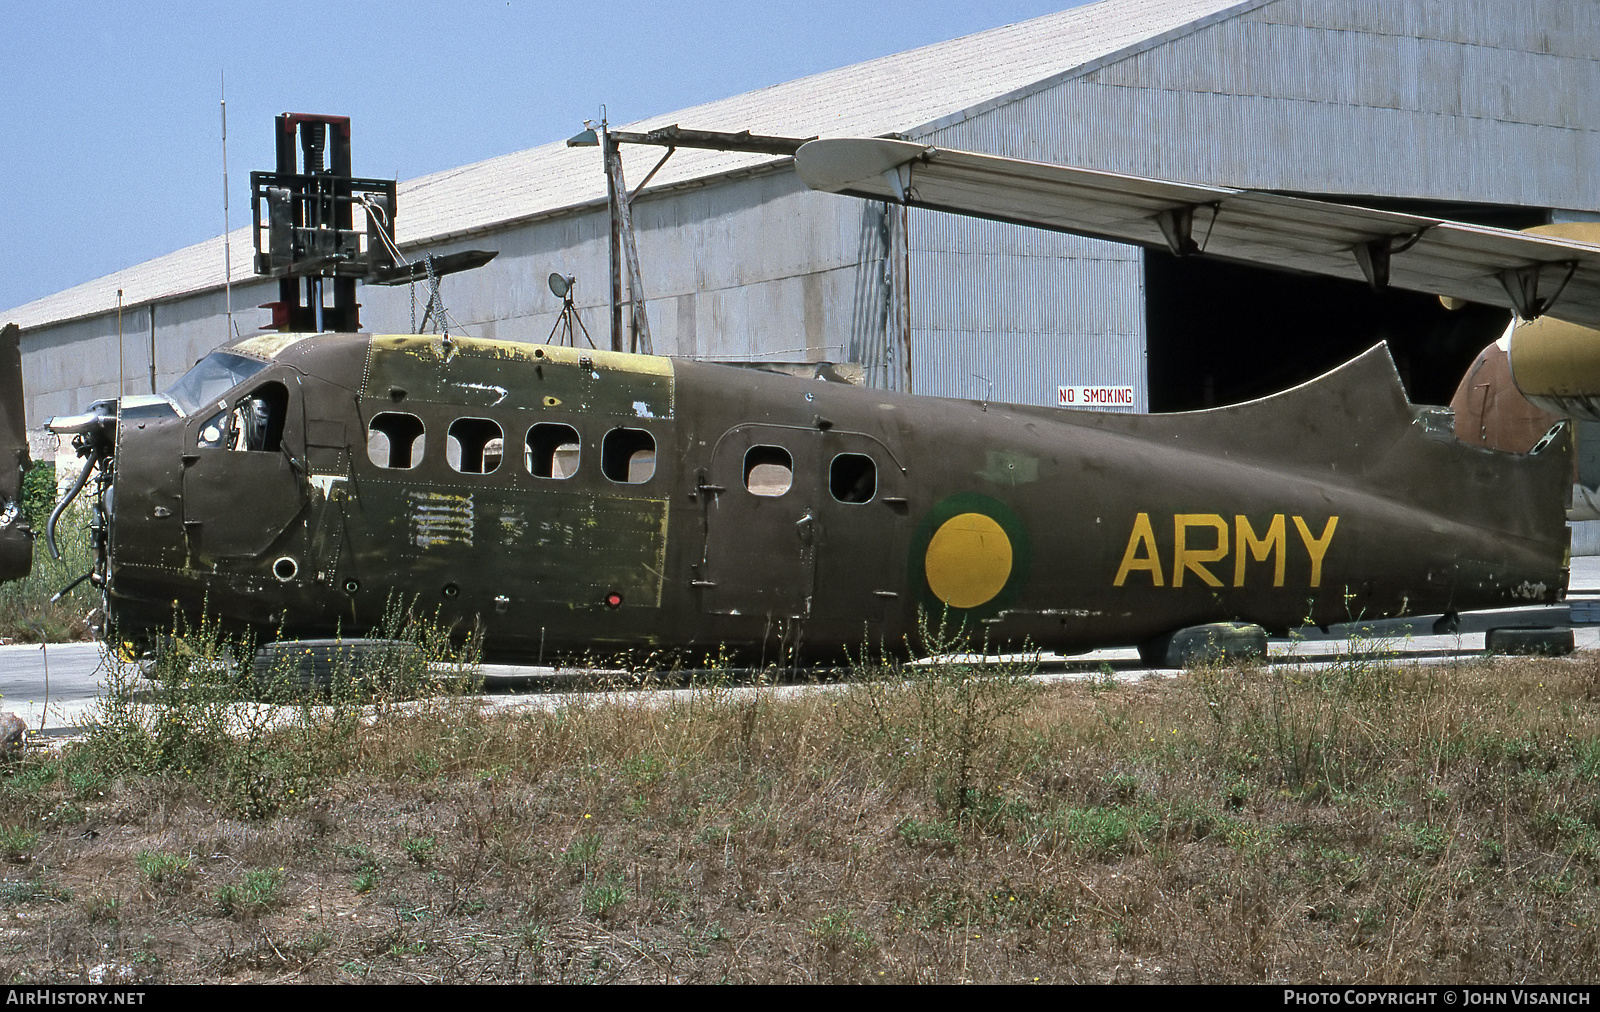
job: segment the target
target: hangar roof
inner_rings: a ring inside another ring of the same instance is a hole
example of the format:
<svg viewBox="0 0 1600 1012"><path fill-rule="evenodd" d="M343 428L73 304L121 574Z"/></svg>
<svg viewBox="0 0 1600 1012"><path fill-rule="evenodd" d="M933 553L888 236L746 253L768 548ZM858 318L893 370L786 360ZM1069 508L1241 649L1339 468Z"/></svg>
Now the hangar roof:
<svg viewBox="0 0 1600 1012"><path fill-rule="evenodd" d="M1108 0L873 60L617 127L640 132L676 123L687 128L795 136L871 136L891 133L910 134L951 124L1268 3L1264 0ZM402 248L443 240L605 201L605 186L597 152L556 142L403 182L399 186L398 240ZM27 304L0 316L29 329L111 311L106 293L122 288L125 308L223 286L223 240L220 236ZM680 149L648 188L654 190L744 171L781 160L777 156ZM255 280L248 256L239 256L232 267L234 284ZM657 155L633 151L629 172L636 179ZM251 241L248 227L233 231L233 243L248 251Z"/></svg>

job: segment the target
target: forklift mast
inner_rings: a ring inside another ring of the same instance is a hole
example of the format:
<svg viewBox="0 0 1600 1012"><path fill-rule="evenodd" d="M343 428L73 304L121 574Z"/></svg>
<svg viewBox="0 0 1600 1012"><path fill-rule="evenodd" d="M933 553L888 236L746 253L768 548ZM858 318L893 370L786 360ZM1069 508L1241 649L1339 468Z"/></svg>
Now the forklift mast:
<svg viewBox="0 0 1600 1012"><path fill-rule="evenodd" d="M467 250L444 254L428 252L408 262L395 244L396 181L352 176L351 129L349 117L286 113L276 117L276 172L251 172L255 274L279 279L279 300L261 307L272 311L271 322L260 329L294 332L358 332L360 328L357 282L390 286L428 281L435 302L439 277L485 265L497 255L495 251ZM355 228L357 204L365 215L365 229Z"/></svg>
<svg viewBox="0 0 1600 1012"><path fill-rule="evenodd" d="M251 172L256 274L279 279L279 301L262 306L272 310L272 322L262 329L301 332L352 332L360 330L357 279L371 278L393 265L396 181L359 178L352 175L350 118L346 117L286 113L276 117L276 172ZM367 227L355 229L355 205L363 204Z"/></svg>

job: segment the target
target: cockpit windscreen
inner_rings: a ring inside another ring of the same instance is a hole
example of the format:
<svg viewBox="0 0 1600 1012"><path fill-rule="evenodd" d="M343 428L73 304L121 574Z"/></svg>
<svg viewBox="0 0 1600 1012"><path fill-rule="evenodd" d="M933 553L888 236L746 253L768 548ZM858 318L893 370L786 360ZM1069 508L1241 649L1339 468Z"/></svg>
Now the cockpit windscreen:
<svg viewBox="0 0 1600 1012"><path fill-rule="evenodd" d="M186 416L214 403L226 392L267 367L267 362L218 350L206 356L165 392Z"/></svg>

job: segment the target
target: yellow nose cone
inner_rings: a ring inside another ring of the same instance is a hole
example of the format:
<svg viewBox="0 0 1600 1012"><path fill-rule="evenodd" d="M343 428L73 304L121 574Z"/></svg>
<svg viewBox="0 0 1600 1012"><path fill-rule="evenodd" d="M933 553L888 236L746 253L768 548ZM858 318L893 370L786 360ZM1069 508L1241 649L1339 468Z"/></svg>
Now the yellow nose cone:
<svg viewBox="0 0 1600 1012"><path fill-rule="evenodd" d="M925 571L929 586L936 597L953 608L970 609L986 604L1002 591L1012 571L1013 548L1005 532L995 520L981 513L964 513L950 519L940 526L929 543L925 559Z"/></svg>

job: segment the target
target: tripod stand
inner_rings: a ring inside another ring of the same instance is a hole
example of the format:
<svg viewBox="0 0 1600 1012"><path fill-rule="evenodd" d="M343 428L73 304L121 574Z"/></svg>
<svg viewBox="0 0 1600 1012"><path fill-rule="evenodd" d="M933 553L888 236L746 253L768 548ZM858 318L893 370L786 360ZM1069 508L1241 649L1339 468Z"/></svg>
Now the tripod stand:
<svg viewBox="0 0 1600 1012"><path fill-rule="evenodd" d="M574 306L573 293L575 282L575 276L552 273L547 280L552 293L563 300L562 310L546 342L575 347L574 322L592 348L596 347ZM559 340L555 338L558 331L562 334Z"/></svg>

